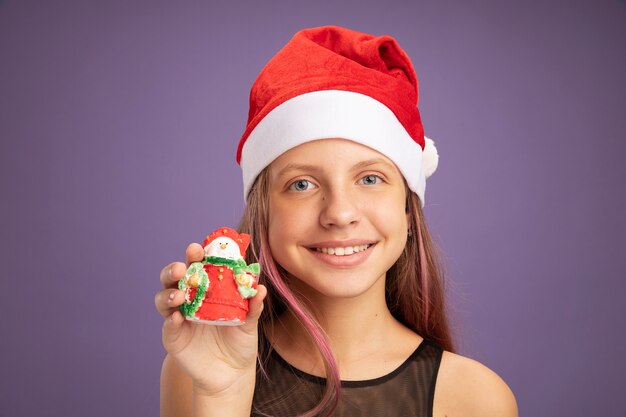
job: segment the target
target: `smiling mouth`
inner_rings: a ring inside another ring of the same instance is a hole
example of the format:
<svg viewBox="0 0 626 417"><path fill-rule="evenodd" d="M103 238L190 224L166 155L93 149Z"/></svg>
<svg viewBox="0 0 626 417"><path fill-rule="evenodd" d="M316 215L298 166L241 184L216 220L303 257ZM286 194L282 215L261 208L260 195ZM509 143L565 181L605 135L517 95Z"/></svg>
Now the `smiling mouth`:
<svg viewBox="0 0 626 417"><path fill-rule="evenodd" d="M372 246L372 244L366 244L364 245L358 245L342 247L329 248L325 247L321 248L311 248L314 250L326 254L338 256L347 256L352 255L356 253L362 252L366 250Z"/></svg>

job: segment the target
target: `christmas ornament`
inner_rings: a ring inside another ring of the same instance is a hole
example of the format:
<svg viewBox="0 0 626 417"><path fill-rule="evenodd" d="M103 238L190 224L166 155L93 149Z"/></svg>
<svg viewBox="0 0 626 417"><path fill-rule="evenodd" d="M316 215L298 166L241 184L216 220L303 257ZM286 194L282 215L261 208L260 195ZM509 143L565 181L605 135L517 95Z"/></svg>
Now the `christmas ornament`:
<svg viewBox="0 0 626 417"><path fill-rule="evenodd" d="M259 263L247 265L243 257L250 242L250 236L236 231L227 227L221 227L208 235L203 244L205 256L201 262L195 262L190 265L184 278L179 281L179 289L185 291L185 302L179 307L186 319L201 323L217 325L240 325L244 323L248 309L248 299L256 295L258 278L260 271Z"/></svg>

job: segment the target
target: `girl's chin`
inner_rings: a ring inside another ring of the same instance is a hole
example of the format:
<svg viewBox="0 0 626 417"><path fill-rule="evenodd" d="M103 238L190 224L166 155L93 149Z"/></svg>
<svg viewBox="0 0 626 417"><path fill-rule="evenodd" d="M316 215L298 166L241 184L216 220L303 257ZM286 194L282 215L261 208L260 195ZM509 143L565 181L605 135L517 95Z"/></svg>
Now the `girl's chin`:
<svg viewBox="0 0 626 417"><path fill-rule="evenodd" d="M307 299L314 302L321 297L328 300L333 299L346 299L358 297L365 295L377 290L377 282L381 279L383 283L379 289L384 298L384 274L379 278L366 276L361 272L346 273L345 270L339 273L326 273L321 276L310 275L299 278L292 277L292 287L296 287L296 291L301 294Z"/></svg>

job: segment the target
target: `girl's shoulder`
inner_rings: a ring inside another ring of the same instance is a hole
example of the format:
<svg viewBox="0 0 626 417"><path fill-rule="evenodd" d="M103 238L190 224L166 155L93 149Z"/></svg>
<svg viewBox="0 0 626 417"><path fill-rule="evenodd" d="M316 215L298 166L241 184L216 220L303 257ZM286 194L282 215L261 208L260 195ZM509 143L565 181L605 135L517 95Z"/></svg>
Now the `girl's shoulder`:
<svg viewBox="0 0 626 417"><path fill-rule="evenodd" d="M433 417L446 416L518 417L518 411L515 397L506 383L493 371L479 362L463 356L446 351L444 351L441 360L434 396Z"/></svg>

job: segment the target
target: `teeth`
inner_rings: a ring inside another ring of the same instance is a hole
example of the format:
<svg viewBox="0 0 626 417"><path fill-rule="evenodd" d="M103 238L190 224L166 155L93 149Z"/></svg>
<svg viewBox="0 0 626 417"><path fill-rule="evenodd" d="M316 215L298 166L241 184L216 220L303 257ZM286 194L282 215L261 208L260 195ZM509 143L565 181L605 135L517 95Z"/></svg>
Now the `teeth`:
<svg viewBox="0 0 626 417"><path fill-rule="evenodd" d="M316 251L321 252L327 254L339 256L351 255L355 253L363 251L372 246L368 244L366 245L359 245L346 247L328 248L315 248Z"/></svg>

